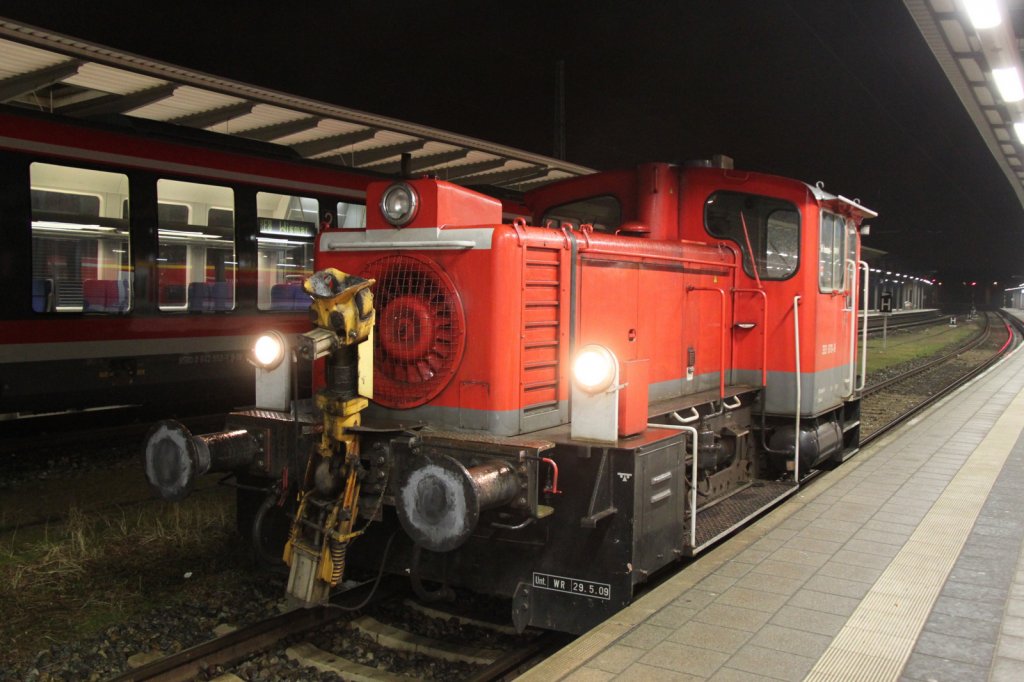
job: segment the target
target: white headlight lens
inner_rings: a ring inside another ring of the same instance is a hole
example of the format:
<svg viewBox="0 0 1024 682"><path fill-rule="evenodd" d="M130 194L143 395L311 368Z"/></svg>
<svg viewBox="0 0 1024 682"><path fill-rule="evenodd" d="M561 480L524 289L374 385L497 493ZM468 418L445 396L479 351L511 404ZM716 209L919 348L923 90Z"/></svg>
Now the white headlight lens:
<svg viewBox="0 0 1024 682"><path fill-rule="evenodd" d="M381 197L380 207L385 219L391 224L397 227L403 226L411 221L415 216L418 206L418 197L415 191L409 184L399 183L388 188Z"/></svg>
<svg viewBox="0 0 1024 682"><path fill-rule="evenodd" d="M585 347L579 351L573 365L573 377L580 389L589 392L595 393L603 391L610 387L615 377L615 359L611 352L602 346L591 345Z"/></svg>
<svg viewBox="0 0 1024 682"><path fill-rule="evenodd" d="M269 333L259 337L255 343L252 350L252 356L257 365L266 369L271 369L281 362L284 355L284 341L277 333Z"/></svg>

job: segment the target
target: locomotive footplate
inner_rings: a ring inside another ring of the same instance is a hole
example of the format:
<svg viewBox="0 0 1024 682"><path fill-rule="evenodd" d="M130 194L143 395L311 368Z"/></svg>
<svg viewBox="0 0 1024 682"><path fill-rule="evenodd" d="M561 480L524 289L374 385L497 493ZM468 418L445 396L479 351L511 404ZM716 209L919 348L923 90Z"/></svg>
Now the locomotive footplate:
<svg viewBox="0 0 1024 682"><path fill-rule="evenodd" d="M767 509L776 505L784 498L796 492L800 488L791 481L784 482L770 481L755 481L748 486L723 499L717 501L713 504L698 510L694 545L687 548L686 555L693 556Z"/></svg>

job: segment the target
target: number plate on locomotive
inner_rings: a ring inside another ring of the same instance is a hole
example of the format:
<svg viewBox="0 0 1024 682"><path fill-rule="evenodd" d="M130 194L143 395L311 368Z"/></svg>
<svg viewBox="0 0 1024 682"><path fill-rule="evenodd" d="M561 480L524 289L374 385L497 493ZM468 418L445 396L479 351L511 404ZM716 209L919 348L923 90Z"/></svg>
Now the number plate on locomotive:
<svg viewBox="0 0 1024 682"><path fill-rule="evenodd" d="M609 584L563 577L555 575L533 572L533 586L537 588L563 592L591 598L609 600L611 589Z"/></svg>

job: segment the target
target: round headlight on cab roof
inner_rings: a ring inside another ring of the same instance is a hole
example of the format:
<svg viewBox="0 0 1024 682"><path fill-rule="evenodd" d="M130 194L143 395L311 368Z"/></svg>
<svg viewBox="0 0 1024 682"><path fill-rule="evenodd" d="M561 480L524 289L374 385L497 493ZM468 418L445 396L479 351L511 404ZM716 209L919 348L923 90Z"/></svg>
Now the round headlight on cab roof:
<svg viewBox="0 0 1024 682"><path fill-rule="evenodd" d="M380 209L387 222L395 227L402 227L412 221L418 211L418 196L414 188L406 183L396 183L387 188L383 194L380 203Z"/></svg>

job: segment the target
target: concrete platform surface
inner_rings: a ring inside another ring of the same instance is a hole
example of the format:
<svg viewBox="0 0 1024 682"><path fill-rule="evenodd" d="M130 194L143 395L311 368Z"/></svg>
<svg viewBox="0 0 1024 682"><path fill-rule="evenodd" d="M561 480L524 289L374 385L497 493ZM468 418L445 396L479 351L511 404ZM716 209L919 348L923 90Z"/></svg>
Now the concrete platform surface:
<svg viewBox="0 0 1024 682"><path fill-rule="evenodd" d="M1024 423L1024 351L1018 353L835 470L821 476L779 508L702 557L655 590L518 679L531 681L680 680L791 680L1024 681Z"/></svg>

